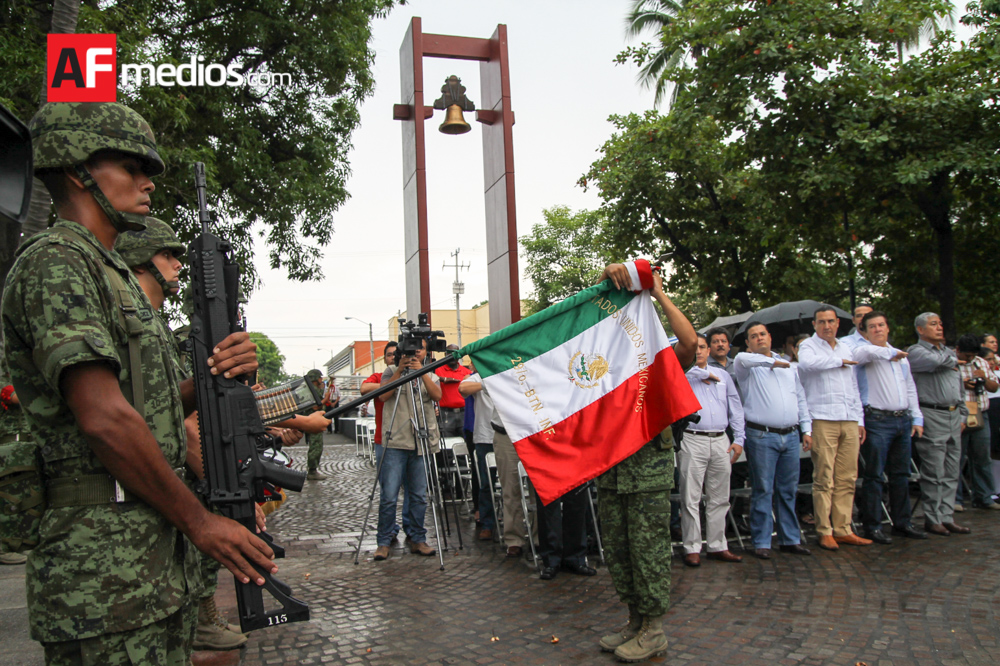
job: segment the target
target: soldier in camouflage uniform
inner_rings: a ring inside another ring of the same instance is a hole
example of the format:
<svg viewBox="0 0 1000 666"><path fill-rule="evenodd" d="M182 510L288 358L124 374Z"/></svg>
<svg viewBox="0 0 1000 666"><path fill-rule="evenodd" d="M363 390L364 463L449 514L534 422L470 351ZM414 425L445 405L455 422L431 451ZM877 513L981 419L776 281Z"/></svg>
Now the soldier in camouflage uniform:
<svg viewBox="0 0 1000 666"><path fill-rule="evenodd" d="M151 304L159 322L173 342L173 358L179 377L186 378L191 376L190 359L182 360L179 335L171 330L162 316L162 309L166 300L177 295L181 289L178 278L186 248L168 224L156 218L146 217L146 230L120 233L114 247L124 262L132 271ZM218 611L215 601L220 563L209 557L201 557L199 569L201 576L200 584L203 590L197 604L192 605L192 613L196 615L193 648L197 650L226 650L235 649L246 643L248 639L236 626L227 622ZM204 477L198 442L199 435L196 415L192 414L185 420L188 447L187 466L199 479Z"/></svg>
<svg viewBox="0 0 1000 666"><path fill-rule="evenodd" d="M306 433L306 439L308 447L307 458L307 479L312 480L323 480L328 477L317 470L321 459L323 448L323 435L321 431L316 433ZM305 376L305 380L312 382L322 395L324 390L322 373L317 369L311 369Z"/></svg>
<svg viewBox="0 0 1000 666"><path fill-rule="evenodd" d="M670 491L673 486L674 454L672 432L668 428L638 451L598 478L599 511L609 571L620 598L629 608L629 622L618 632L601 638L599 644L602 650L612 652L623 661L641 661L667 649L667 640L662 628L663 615L668 611L671 581ZM663 292L660 274L654 273L653 297L657 300L678 340L674 353L686 370L693 363L697 340L695 331L688 320ZM600 279L610 278L619 289L630 288L631 282L627 269L622 264L612 264L606 268Z"/></svg>
<svg viewBox="0 0 1000 666"><path fill-rule="evenodd" d="M26 581L30 633L44 645L47 664L189 664L191 627L188 606L199 579L185 534L197 548L222 562L242 580L264 583L247 560L275 573L271 548L236 522L209 513L177 475L185 460L184 414L194 409L194 383L180 380L171 358L171 344L133 275L112 248L119 232L143 228L154 177L165 169L148 124L134 111L115 103L49 103L30 122L35 172L51 193L59 218L55 225L22 243L8 278L2 304L3 329L12 381L40 454L47 492L38 545L27 558ZM240 374L256 370L255 347L243 333L223 339L210 363L213 373Z"/></svg>

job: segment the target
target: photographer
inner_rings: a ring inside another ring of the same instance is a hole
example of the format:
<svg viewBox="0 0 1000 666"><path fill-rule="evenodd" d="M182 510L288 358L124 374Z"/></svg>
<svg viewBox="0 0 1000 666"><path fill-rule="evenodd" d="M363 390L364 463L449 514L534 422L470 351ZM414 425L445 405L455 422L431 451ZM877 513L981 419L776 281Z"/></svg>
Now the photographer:
<svg viewBox="0 0 1000 666"><path fill-rule="evenodd" d="M978 356L981 346L979 336L968 334L958 338L956 348L964 391L964 399L971 412L974 408L979 418L978 424L970 423L961 434L961 460L959 469L963 470L968 460L971 481L972 504L975 508L1000 510L1000 505L993 501L993 481L990 451L989 400L986 393L998 390L998 381L988 363ZM955 501L956 509L963 504L962 485L960 480Z"/></svg>
<svg viewBox="0 0 1000 666"><path fill-rule="evenodd" d="M435 555L436 551L427 544L424 521L427 505L427 480L422 453L417 446L417 427L425 423L432 453L437 453L439 436L434 415L434 401L440 400L442 393L437 375L428 373L406 385L378 396L383 403L383 443L379 458L381 489L375 560L380 561L388 558L396 520L396 505L400 488L405 477L408 489L409 529L406 542L412 553L427 556ZM397 347L393 365L385 368L379 385L384 386L409 371L420 369L426 357L427 339L420 339L420 347L411 352L404 351L405 343ZM415 404L417 413L410 406Z"/></svg>

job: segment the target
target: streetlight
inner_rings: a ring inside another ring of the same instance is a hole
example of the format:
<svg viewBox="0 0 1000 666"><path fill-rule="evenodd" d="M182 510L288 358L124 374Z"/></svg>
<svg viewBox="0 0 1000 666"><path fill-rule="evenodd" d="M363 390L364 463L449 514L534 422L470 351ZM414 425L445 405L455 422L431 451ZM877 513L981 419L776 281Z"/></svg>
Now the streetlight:
<svg viewBox="0 0 1000 666"><path fill-rule="evenodd" d="M373 333L372 324L351 316L345 316L345 320L354 320L358 321L363 324L367 324L369 328L370 346L370 361L372 366L371 373L375 373L374 362L375 364L374 355L374 350Z"/></svg>

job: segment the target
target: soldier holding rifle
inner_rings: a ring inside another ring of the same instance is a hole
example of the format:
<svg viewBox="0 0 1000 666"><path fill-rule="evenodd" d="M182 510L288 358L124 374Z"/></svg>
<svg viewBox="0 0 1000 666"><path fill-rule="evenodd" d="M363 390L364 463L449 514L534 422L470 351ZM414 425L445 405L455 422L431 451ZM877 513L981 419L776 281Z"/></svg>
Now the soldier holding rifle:
<svg viewBox="0 0 1000 666"><path fill-rule="evenodd" d="M198 577L184 537L246 582L265 583L250 562L274 574L271 548L240 524L209 512L177 475L185 460L184 415L194 409L194 383L180 380L170 360L168 335L155 322L153 313L136 280L112 247L120 231L143 228L154 186L150 179L164 170L150 126L136 112L115 103L57 103L44 105L31 122L35 172L51 193L60 220L22 245L8 279L3 300L3 326L13 383L38 446L47 483L47 507L40 527L40 543L28 558L26 578L31 636L44 645L47 663L141 663L188 664L192 629L188 607ZM223 339L208 362L212 373L231 377L256 370L255 346L244 332Z"/></svg>

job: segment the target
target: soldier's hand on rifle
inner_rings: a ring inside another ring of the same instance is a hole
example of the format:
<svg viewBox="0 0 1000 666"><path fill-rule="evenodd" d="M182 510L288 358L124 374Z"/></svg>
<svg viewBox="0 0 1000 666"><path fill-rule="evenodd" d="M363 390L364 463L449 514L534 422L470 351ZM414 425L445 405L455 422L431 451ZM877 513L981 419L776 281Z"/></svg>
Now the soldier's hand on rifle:
<svg viewBox="0 0 1000 666"><path fill-rule="evenodd" d="M238 522L206 511L201 525L188 536L199 550L222 564L241 582L246 583L252 580L258 585L264 585L264 578L251 566L251 562L272 574L277 572L278 568L273 562L274 553L266 543L251 533Z"/></svg>
<svg viewBox="0 0 1000 666"><path fill-rule="evenodd" d="M253 373L258 367L256 347L246 332L237 332L231 334L221 341L213 351L213 355L208 361L212 374L222 374L227 378Z"/></svg>

